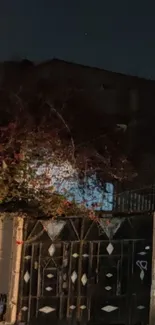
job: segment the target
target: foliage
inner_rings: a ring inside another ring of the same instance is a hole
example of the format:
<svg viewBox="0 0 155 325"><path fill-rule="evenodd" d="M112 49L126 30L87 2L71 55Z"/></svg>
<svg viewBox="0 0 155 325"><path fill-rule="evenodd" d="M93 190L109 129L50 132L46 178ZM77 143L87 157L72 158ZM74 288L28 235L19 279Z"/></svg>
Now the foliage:
<svg viewBox="0 0 155 325"><path fill-rule="evenodd" d="M50 84L46 85L39 83L39 86L32 90L25 86L21 86L13 92L12 88L3 88L0 93L0 112L1 116L0 135L0 201L1 205L7 202L24 200L29 204L34 203L45 214L54 217L58 215L62 215L82 213L87 213L92 217L94 207L87 209L85 204L77 204L74 199L70 202L68 198L69 193L65 192L59 192L55 185L57 176L59 176L59 187L65 178L74 182L74 177L78 175L78 181L80 185L87 176L97 174L96 180L104 183L108 180L113 181L121 181L133 179L135 176L133 169L127 158L121 151L121 137L119 133L114 131L114 135L106 133L100 142L98 134L95 139L96 132L95 125L91 128L92 133L90 138L86 142L85 130L80 129L79 134L75 133L76 114L68 109L70 99L75 97L81 90L73 88L55 88L55 86L47 93ZM63 165L66 166L66 173L63 169L61 176L59 167ZM54 185L51 182L51 175L55 177ZM96 144L101 143L103 148L98 149ZM54 176L54 167L57 167L58 172ZM38 170L44 170L40 174Z"/></svg>

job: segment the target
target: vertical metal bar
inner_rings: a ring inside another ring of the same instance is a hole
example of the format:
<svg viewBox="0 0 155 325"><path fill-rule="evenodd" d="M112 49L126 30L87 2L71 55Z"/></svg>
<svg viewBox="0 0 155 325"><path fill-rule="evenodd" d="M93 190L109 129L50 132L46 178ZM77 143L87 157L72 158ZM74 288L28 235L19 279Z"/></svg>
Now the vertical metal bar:
<svg viewBox="0 0 155 325"><path fill-rule="evenodd" d="M144 201L145 203L144 196L142 194L142 206L141 210L144 211L145 210L145 206Z"/></svg>
<svg viewBox="0 0 155 325"><path fill-rule="evenodd" d="M84 229L84 217L82 220L80 236L80 246L79 253L78 274L78 285L77 292L78 290L77 297L77 319L80 320L80 315L81 309L80 311L81 295L81 284L82 268L82 255L83 245Z"/></svg>
<svg viewBox="0 0 155 325"><path fill-rule="evenodd" d="M118 211L118 197L117 192L118 194L118 188L117 183L116 185L114 181L113 186L113 208L112 209L116 211Z"/></svg>
<svg viewBox="0 0 155 325"><path fill-rule="evenodd" d="M23 301L23 294L24 278L24 264L25 252L25 248L26 248L24 244L23 246L21 260L21 265L20 280L19 287L18 298L19 296L18 301L18 310L19 314L18 321L21 321L21 312Z"/></svg>
<svg viewBox="0 0 155 325"><path fill-rule="evenodd" d="M148 211L152 210L151 209L151 195L148 195Z"/></svg>
<svg viewBox="0 0 155 325"><path fill-rule="evenodd" d="M154 185L152 188L151 202L151 210L154 211Z"/></svg>
<svg viewBox="0 0 155 325"><path fill-rule="evenodd" d="M128 211L129 197L129 191L126 191L126 208L125 206L126 211Z"/></svg>
<svg viewBox="0 0 155 325"><path fill-rule="evenodd" d="M130 210L133 211L133 193L131 191L130 196Z"/></svg>
<svg viewBox="0 0 155 325"><path fill-rule="evenodd" d="M59 287L58 291L60 296L60 300L59 313L59 319L62 319L63 317L63 295L62 288L63 280L62 282L63 272L63 267L61 273L62 274L58 274L59 280L58 285L59 283ZM64 264L65 248L65 243L62 242L63 248L62 264L63 266ZM68 293L69 295L69 292Z"/></svg>
<svg viewBox="0 0 155 325"><path fill-rule="evenodd" d="M137 208L139 212L140 210L140 203L141 197L139 193L138 195L138 207Z"/></svg>
<svg viewBox="0 0 155 325"><path fill-rule="evenodd" d="M124 242L125 241L121 240L121 253L120 268L120 286L121 284L120 290L120 294L122 294L122 277L123 265L124 251Z"/></svg>
<svg viewBox="0 0 155 325"><path fill-rule="evenodd" d="M120 260L118 260L117 263L117 278L116 283L117 281L116 288L116 296L119 296L120 294Z"/></svg>
<svg viewBox="0 0 155 325"><path fill-rule="evenodd" d="M41 290L41 255L42 243L40 243L39 246L39 251L38 266L38 272L37 287L37 296L36 311L36 318L38 315L39 300L40 298L41 292L40 288Z"/></svg>
<svg viewBox="0 0 155 325"><path fill-rule="evenodd" d="M68 290L67 305L67 318L69 318L70 314L69 316L70 308L69 310L70 305L70 301L71 291L70 293L71 289L71 279L72 263L72 258L73 246L73 242L71 242L70 252L69 263L68 278Z"/></svg>
<svg viewBox="0 0 155 325"><path fill-rule="evenodd" d="M130 290L128 291L130 291L128 304L129 308L129 315L128 319L129 319L128 323L129 325L132 324L132 283L133 283L132 281L134 273L134 263L135 247L135 242L133 239L131 243L132 244L132 248L131 257L130 262L131 260L131 275L129 279L130 286Z"/></svg>
<svg viewBox="0 0 155 325"><path fill-rule="evenodd" d="M31 315L31 297L32 293L31 295L32 287L32 280L33 266L34 250L34 244L32 244L32 256L31 260L30 273L29 292L28 307L29 305L28 310L28 314L27 318L28 322L29 323Z"/></svg>
<svg viewBox="0 0 155 325"><path fill-rule="evenodd" d="M124 211L128 210L127 209L127 196L128 198L127 194L127 190L124 194Z"/></svg>
<svg viewBox="0 0 155 325"><path fill-rule="evenodd" d="M144 204L144 210L147 211L147 201L145 197Z"/></svg>
<svg viewBox="0 0 155 325"><path fill-rule="evenodd" d="M121 209L121 199L120 195L118 195L117 200L117 208L119 212Z"/></svg>
<svg viewBox="0 0 155 325"><path fill-rule="evenodd" d="M121 210L121 212L124 212L125 210L125 194L123 194L122 197Z"/></svg>
<svg viewBox="0 0 155 325"><path fill-rule="evenodd" d="M89 245L89 274L88 272L89 277L89 279L92 271L93 253L93 242L90 242ZM91 304L91 294L88 294L87 299L88 316L88 321L90 320Z"/></svg>
<svg viewBox="0 0 155 325"><path fill-rule="evenodd" d="M141 190L140 195L140 207L139 211L143 211L143 194Z"/></svg>
<svg viewBox="0 0 155 325"><path fill-rule="evenodd" d="M21 258L21 262L20 279L18 295L18 311L19 315L17 315L17 320L20 321L21 321L21 312L23 300L23 294L24 278L24 269L25 253L26 247L24 243L22 250ZM23 231L23 239L26 239L27 229L28 223L26 222L24 222ZM8 322L8 319L7 320Z"/></svg>
<svg viewBox="0 0 155 325"><path fill-rule="evenodd" d="M152 281L151 285L150 302L150 313L149 317L150 319L149 323L150 325L154 325L155 323L155 211L153 214L153 234L152 251Z"/></svg>
<svg viewBox="0 0 155 325"><path fill-rule="evenodd" d="M138 194L134 193L134 210L137 210L137 201L138 203L137 195Z"/></svg>
<svg viewBox="0 0 155 325"><path fill-rule="evenodd" d="M129 192L128 190L128 211L132 210L131 209L130 203L131 199L130 200L131 194L130 190Z"/></svg>
<svg viewBox="0 0 155 325"><path fill-rule="evenodd" d="M132 303L131 296L132 298L132 271L134 259L134 241L129 241L128 248L128 263L127 280L127 286L126 305L128 313L128 315L126 321L126 325L131 325L131 321Z"/></svg>
<svg viewBox="0 0 155 325"><path fill-rule="evenodd" d="M97 277L96 275L97 282L98 284L99 278L98 272L99 268L99 263L100 255L99 257L100 251L100 242L98 242L97 251Z"/></svg>

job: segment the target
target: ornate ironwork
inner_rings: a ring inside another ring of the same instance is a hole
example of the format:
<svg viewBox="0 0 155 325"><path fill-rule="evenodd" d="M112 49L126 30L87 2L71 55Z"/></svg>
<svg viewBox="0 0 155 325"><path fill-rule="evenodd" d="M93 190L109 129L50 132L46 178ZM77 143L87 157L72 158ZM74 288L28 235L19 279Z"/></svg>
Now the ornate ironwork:
<svg viewBox="0 0 155 325"><path fill-rule="evenodd" d="M62 226L61 220L61 227L40 222L34 223L29 221L26 225L25 238L26 242L23 247L23 258L20 279L21 280L20 287L18 313L22 321L26 323L40 322L46 320L46 322L57 324L58 320L72 323L78 321L83 324L89 322L93 324L128 324L132 325L140 321L148 323L148 319L151 273L151 258L152 242L151 238L152 216L142 217L129 219L117 220L117 226L109 237L106 227L102 227L102 234L97 223L82 217L74 217L66 219ZM114 221L109 219L109 223Z"/></svg>

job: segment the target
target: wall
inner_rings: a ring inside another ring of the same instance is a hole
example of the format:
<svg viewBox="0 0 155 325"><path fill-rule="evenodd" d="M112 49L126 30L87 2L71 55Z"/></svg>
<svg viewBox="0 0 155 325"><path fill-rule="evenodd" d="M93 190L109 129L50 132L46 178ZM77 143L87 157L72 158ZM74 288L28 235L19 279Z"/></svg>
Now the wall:
<svg viewBox="0 0 155 325"><path fill-rule="evenodd" d="M12 244L13 224L13 220L10 218L5 218L3 222L3 220L0 220L0 294L8 294L10 283L9 284L10 276L10 271L12 252Z"/></svg>

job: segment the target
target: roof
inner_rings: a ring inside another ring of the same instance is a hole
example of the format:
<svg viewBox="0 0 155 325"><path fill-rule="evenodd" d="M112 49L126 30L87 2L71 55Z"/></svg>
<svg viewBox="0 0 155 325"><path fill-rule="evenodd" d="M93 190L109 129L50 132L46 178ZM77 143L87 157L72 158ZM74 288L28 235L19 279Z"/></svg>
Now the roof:
<svg viewBox="0 0 155 325"><path fill-rule="evenodd" d="M120 73L110 71L93 67L86 66L74 63L61 60L57 59L53 59L53 60L43 62L36 65L37 69L51 69L51 71L56 68L58 71L59 69L62 71L67 72L73 76L79 76L80 74L88 78L93 78L93 80L97 82L102 84L105 80L107 83L107 85L112 85L116 87L123 86L123 87L132 88L140 88L144 86L154 86L155 88L155 81L153 80L149 80L144 78L140 78L136 76L127 75Z"/></svg>
<svg viewBox="0 0 155 325"><path fill-rule="evenodd" d="M98 86L102 85L106 87L117 88L121 87L129 89L134 89L134 88L138 89L146 87L155 87L155 80L149 80L144 78L140 78L136 76L127 75L120 73L110 71L94 67L91 67L78 64L57 59L51 59L53 60L46 61L39 63L32 62L28 60L16 61L8 61L0 63L0 76L4 75L4 71L6 73L16 72L17 74L22 71L25 75L31 73L35 71L40 75L41 74L48 75L57 71L57 74L62 75L62 73L68 77L77 78L82 82L82 84L86 83Z"/></svg>

